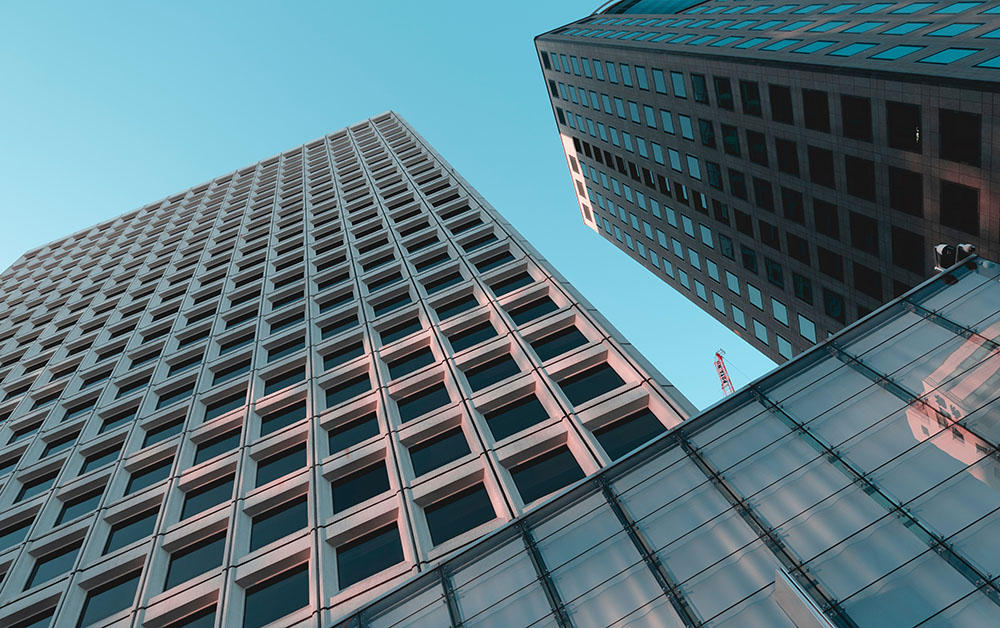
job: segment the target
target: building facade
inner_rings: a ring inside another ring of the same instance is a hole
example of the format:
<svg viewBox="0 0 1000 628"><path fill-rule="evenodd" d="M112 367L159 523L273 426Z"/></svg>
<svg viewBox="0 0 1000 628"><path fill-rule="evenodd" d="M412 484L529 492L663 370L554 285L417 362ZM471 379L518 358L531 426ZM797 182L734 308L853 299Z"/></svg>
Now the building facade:
<svg viewBox="0 0 1000 628"><path fill-rule="evenodd" d="M539 501L685 419L695 410L400 117L389 112L29 252L0 276L0 627L324 627L463 546L509 522Z"/></svg>
<svg viewBox="0 0 1000 628"><path fill-rule="evenodd" d="M1000 615L1000 322L1000 265L976 259L926 283L607 468L338 624L338 628L425 628L451 626L657 627L880 628L990 628Z"/></svg>
<svg viewBox="0 0 1000 628"><path fill-rule="evenodd" d="M772 2L765 0L626 0L536 38L536 47L584 222L774 360L783 362L933 274L933 245L973 243L985 257L1000 257L1000 210L995 200L1000 76L1000 2Z"/></svg>

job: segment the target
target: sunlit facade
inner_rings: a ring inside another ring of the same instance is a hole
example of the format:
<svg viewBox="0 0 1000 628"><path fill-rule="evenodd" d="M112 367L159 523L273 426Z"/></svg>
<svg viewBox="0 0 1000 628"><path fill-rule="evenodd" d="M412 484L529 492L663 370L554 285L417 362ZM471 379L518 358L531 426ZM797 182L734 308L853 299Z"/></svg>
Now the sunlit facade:
<svg viewBox="0 0 1000 628"><path fill-rule="evenodd" d="M342 622L338 627L391 628L440 626L681 627L993 627L1000 616L1000 349L1000 265L978 259L930 281L592 477Z"/></svg>
<svg viewBox="0 0 1000 628"><path fill-rule="evenodd" d="M0 276L0 627L163 628L326 627L367 601L517 517L532 506L689 417L695 409L400 117L391 111L29 252Z"/></svg>

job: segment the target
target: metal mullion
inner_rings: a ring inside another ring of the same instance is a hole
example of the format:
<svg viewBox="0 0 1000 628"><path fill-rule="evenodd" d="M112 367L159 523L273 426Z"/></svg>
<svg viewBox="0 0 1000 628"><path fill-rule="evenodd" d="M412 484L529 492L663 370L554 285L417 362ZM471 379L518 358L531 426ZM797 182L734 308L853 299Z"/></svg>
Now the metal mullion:
<svg viewBox="0 0 1000 628"><path fill-rule="evenodd" d="M445 564L441 564L437 569L439 581L444 593L445 598L450 620L453 628L460 628L464 625L458 605L453 586L450 576L445 572Z"/></svg>
<svg viewBox="0 0 1000 628"><path fill-rule="evenodd" d="M977 340L983 345L993 351L1000 349L1000 344L990 339L983 336L974 329L959 323L935 311L927 309L909 298L903 298L903 305L906 309L939 326L950 331L956 335L964 338Z"/></svg>
<svg viewBox="0 0 1000 628"><path fill-rule="evenodd" d="M566 610L565 605L545 564L544 558L539 550L532 534L527 524L522 520L517 521L517 526L520 530L522 539L539 581L541 584L557 625L561 628L574 628Z"/></svg>
<svg viewBox="0 0 1000 628"><path fill-rule="evenodd" d="M901 520L902 524L922 542L941 556L944 560L978 589L982 588L990 600L995 604L1000 605L1000 590L993 584L967 560L953 549L944 539L927 528L899 501L887 494L870 479L867 473L843 457L782 407L755 388L754 393L773 412L779 415L786 424L795 427L794 431L815 446L821 447L828 460L846 475L877 503Z"/></svg>
<svg viewBox="0 0 1000 628"><path fill-rule="evenodd" d="M846 614L834 596L830 595L809 573L784 542L774 534L772 526L756 513L739 493L708 460L704 458L695 446L682 436L680 440L680 445L686 454L721 493L743 520L764 542L802 589L814 597L828 617L835 625L847 628L852 628L856 626L852 619Z"/></svg>
<svg viewBox="0 0 1000 628"><path fill-rule="evenodd" d="M651 546L632 518L622 506L617 494L607 482L604 476L599 475L597 481L606 500L646 565L685 626L692 628L701 626L703 622L699 618L667 570L654 552Z"/></svg>

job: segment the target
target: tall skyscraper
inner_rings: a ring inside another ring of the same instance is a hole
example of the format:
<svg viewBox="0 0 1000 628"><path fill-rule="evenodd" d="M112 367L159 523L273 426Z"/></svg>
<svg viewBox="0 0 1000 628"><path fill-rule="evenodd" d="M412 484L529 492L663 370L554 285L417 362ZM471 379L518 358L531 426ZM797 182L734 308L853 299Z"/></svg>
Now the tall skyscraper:
<svg viewBox="0 0 1000 628"><path fill-rule="evenodd" d="M544 505L342 622L337 628L423 628L455 625L602 628L609 626L765 628L992 628L1000 615L1000 331L1000 265L977 260L929 281L865 320L788 363Z"/></svg>
<svg viewBox="0 0 1000 628"><path fill-rule="evenodd" d="M504 525L543 499L687 418L695 409L402 119L389 112L24 254L0 279L0 627L200 627L325 626L469 542Z"/></svg>
<svg viewBox="0 0 1000 628"><path fill-rule="evenodd" d="M625 0L536 38L536 46L584 222L776 361L784 361L932 274L934 244L973 243L986 257L1000 258L1000 215L993 186L999 160L996 93L1000 87L1000 2L785 2L720 0Z"/></svg>

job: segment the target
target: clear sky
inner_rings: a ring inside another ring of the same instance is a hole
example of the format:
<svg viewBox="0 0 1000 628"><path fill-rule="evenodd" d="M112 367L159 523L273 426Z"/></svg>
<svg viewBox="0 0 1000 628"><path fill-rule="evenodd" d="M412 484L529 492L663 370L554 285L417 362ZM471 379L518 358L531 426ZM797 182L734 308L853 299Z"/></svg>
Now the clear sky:
<svg viewBox="0 0 1000 628"><path fill-rule="evenodd" d="M4 2L0 8L0 216L0 268L6 268L26 250L303 143L391 108L403 116L645 354L697 407L706 407L722 396L711 359L723 347L737 388L774 367L772 362L582 224L533 46L533 36L591 12L601 2L560 0L497 2L374 0L196 2L190 1L52 2Z"/></svg>

